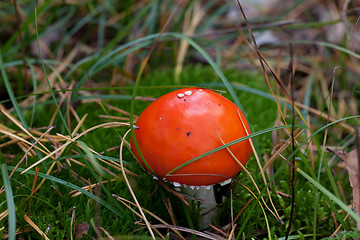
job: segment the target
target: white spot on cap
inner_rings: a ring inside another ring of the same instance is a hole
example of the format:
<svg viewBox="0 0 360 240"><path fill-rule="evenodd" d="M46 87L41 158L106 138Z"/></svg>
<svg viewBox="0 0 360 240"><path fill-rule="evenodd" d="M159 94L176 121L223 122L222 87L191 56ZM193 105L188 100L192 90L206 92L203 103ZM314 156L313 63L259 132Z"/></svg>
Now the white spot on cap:
<svg viewBox="0 0 360 240"><path fill-rule="evenodd" d="M204 90L200 89L199 88L199 92L202 92Z"/></svg>
<svg viewBox="0 0 360 240"><path fill-rule="evenodd" d="M176 96L180 98L181 98L185 96L183 93L180 93Z"/></svg>
<svg viewBox="0 0 360 240"><path fill-rule="evenodd" d="M190 96L192 93L192 91L185 91L185 95Z"/></svg>
<svg viewBox="0 0 360 240"><path fill-rule="evenodd" d="M180 187L182 185L180 183L174 182L173 183L174 187Z"/></svg>

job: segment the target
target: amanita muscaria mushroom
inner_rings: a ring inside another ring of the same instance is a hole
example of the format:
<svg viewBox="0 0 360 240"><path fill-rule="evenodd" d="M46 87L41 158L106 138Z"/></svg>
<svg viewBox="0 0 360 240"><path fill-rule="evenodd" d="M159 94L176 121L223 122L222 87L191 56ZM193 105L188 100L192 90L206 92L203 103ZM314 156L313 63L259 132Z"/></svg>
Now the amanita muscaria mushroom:
<svg viewBox="0 0 360 240"><path fill-rule="evenodd" d="M158 98L143 111L135 124L137 126L134 131L138 145L145 160L157 177L171 182L194 186L200 186L217 184L235 176L242 169L237 160L244 166L247 162L252 152L249 139L230 146L229 148L236 158L231 155L227 149L220 150L197 160L183 167L168 175L176 167L196 157L220 146L250 134L250 130L245 117L238 107L228 99L213 91L201 88L186 88L171 92ZM131 148L135 156L145 169L150 172L139 153L132 136L131 141Z"/></svg>

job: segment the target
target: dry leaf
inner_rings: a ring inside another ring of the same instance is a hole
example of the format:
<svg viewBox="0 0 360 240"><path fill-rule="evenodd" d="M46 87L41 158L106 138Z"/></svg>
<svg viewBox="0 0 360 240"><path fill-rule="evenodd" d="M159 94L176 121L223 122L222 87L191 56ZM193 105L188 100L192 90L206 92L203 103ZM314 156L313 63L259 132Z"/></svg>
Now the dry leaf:
<svg viewBox="0 0 360 240"><path fill-rule="evenodd" d="M355 211L359 216L360 214L360 194L359 173L359 161L358 154L356 149L353 150L347 154L345 156L343 159L345 163L347 171L348 170L350 183L353 190L353 203ZM355 228L360 229L360 224L358 221L356 226L357 227Z"/></svg>
<svg viewBox="0 0 360 240"><path fill-rule="evenodd" d="M81 223L80 222L77 226L76 232L75 235L75 239L82 239L84 234L87 234L89 229L89 224L85 222Z"/></svg>

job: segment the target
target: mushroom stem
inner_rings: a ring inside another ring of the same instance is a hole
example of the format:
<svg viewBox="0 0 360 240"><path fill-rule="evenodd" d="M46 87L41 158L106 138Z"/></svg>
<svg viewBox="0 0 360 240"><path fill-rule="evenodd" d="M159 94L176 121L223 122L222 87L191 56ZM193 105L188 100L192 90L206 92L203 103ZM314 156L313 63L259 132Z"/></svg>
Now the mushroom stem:
<svg viewBox="0 0 360 240"><path fill-rule="evenodd" d="M198 223L199 225L199 229L203 230L204 229L209 228L209 224L213 224L216 222L218 215L218 204L223 201L223 196L225 196L228 191L229 187L231 183L231 179L225 181L218 184L206 186L191 186L181 185L181 192L185 194L194 198L195 200L200 201L200 212L201 216Z"/></svg>
<svg viewBox="0 0 360 240"><path fill-rule="evenodd" d="M203 186L199 187L189 186L183 186L182 185L181 190L183 193L192 197L199 201L200 201L200 212L201 216L198 223L200 229L205 229L209 227L209 224L213 224L213 220L214 221L217 214L217 209L218 211L215 195L214 189L214 185L210 185L212 186Z"/></svg>

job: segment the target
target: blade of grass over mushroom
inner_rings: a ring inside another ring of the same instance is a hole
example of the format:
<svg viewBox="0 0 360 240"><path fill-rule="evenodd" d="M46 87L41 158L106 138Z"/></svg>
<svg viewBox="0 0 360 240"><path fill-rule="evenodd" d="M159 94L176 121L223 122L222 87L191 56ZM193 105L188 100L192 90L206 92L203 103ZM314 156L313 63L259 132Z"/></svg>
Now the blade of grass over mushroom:
<svg viewBox="0 0 360 240"><path fill-rule="evenodd" d="M6 163L3 163L1 166L2 179L4 184L8 213L8 231L9 234L7 239L14 240L16 239L16 211L14 202L14 198L8 173L8 168Z"/></svg>
<svg viewBox="0 0 360 240"><path fill-rule="evenodd" d="M261 195L258 186L255 181L252 175L231 151L229 148L225 148L228 152L237 163L241 166L242 170L246 172L247 176L248 175L259 194L261 196L259 196L263 202L265 206L272 215L279 221L281 220L282 221L279 215L278 214L276 209L273 203L269 190L267 190L268 192L269 199L272 205L275 212L275 213L268 207L265 201ZM255 151L254 146L251 140L253 139L249 139L250 143L256 158L259 163L258 158ZM247 190L257 199L257 198L253 192L249 189L246 187ZM222 144L226 144L225 143L221 138L219 134L217 133L218 136L222 143ZM262 173L263 177L265 177L262 169L261 166L259 166L260 170ZM266 183L266 178L264 181L265 185ZM267 223L267 219L265 215L266 221ZM264 208L261 205L262 209ZM247 130L246 133L247 134L248 134ZM260 201L259 204L261 204Z"/></svg>
<svg viewBox="0 0 360 240"><path fill-rule="evenodd" d="M211 154L226 148L237 143L250 139L263 134L281 129L287 128L287 126L283 126L274 127L262 130L251 134L245 137L243 137L225 144L213 149L190 160L180 165L168 172L165 176L167 176L171 174L189 164ZM303 125L298 126L301 127L303 127Z"/></svg>

